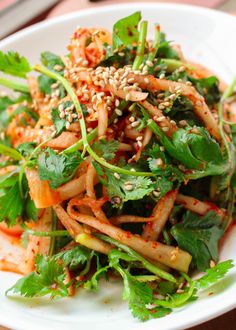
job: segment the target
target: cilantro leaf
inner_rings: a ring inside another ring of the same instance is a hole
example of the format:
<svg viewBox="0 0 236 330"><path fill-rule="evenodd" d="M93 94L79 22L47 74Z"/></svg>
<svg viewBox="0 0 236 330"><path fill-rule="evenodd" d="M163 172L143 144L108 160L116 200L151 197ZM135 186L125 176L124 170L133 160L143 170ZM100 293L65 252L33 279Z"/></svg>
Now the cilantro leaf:
<svg viewBox="0 0 236 330"><path fill-rule="evenodd" d="M119 47L124 46L131 45L136 42L138 41L139 34L138 29L138 25L141 19L141 13L139 12L135 12L135 13L131 15L121 19L116 22L113 27L112 44L113 50L115 49L119 49Z"/></svg>
<svg viewBox="0 0 236 330"><path fill-rule="evenodd" d="M0 197L0 222L2 221L6 221L10 227L15 224L16 224L17 217L22 215L23 211L23 199L20 194L18 182L18 180L6 193L1 196Z"/></svg>
<svg viewBox="0 0 236 330"><path fill-rule="evenodd" d="M0 176L0 188L6 188L14 186L15 184L18 180L18 171L13 171L11 172L10 172Z"/></svg>
<svg viewBox="0 0 236 330"><path fill-rule="evenodd" d="M17 77L26 78L27 73L28 73L33 70L32 69L29 63L25 57L19 55L19 53L13 51L9 51L6 53L0 51L0 71L4 72L4 73L12 75Z"/></svg>
<svg viewBox="0 0 236 330"><path fill-rule="evenodd" d="M63 74L65 66L60 56L57 55L51 52L47 51L41 53L41 61L45 66L51 70L55 71L60 74ZM61 70L55 70L55 67L56 65L61 67Z"/></svg>
<svg viewBox="0 0 236 330"><path fill-rule="evenodd" d="M51 188L55 189L61 185L71 180L74 176L78 167L82 160L81 156L79 152L75 152L69 155L58 154L50 148L48 148L40 154L38 158L38 172L41 180L48 180Z"/></svg>
<svg viewBox="0 0 236 330"><path fill-rule="evenodd" d="M230 269L234 267L233 261L231 260L227 260L219 263L215 266L206 270L206 274L196 281L197 283L197 287L202 289L206 289L207 288L216 282L221 279L227 274Z"/></svg>
<svg viewBox="0 0 236 330"><path fill-rule="evenodd" d="M69 250L58 253L55 257L63 261L64 266L69 266L70 270L74 270L75 269L79 266L85 264L90 257L91 255L91 250L90 250L85 247L81 246L77 246Z"/></svg>
<svg viewBox="0 0 236 330"><path fill-rule="evenodd" d="M34 201L29 197L31 196L28 196L25 203L25 215L27 220L31 220L36 221L38 218L38 210L35 205Z"/></svg>
<svg viewBox="0 0 236 330"><path fill-rule="evenodd" d="M107 141L106 139L101 139L101 140L94 142L92 146L94 151L96 152L99 157L103 157L104 159L108 161L113 159L115 156L116 151L117 153L118 147L119 142L115 140L111 140Z"/></svg>
<svg viewBox="0 0 236 330"><path fill-rule="evenodd" d="M46 95L51 95L54 90L52 87L52 83L53 85L56 81L54 79L44 75L39 75L37 79L38 81L39 90ZM66 91L62 84L59 84L57 88L58 91L59 89L59 98L62 98L66 96Z"/></svg>
<svg viewBox="0 0 236 330"><path fill-rule="evenodd" d="M67 287L64 283L65 275L64 271L63 266L58 263L54 258L38 255L36 258L36 271L33 272L17 281L16 284L7 290L6 294L9 294L10 292L19 294L26 297L38 297L50 294L52 298L59 296L60 297L64 297L68 296L68 292Z"/></svg>
<svg viewBox="0 0 236 330"><path fill-rule="evenodd" d="M0 98L0 131L4 130L7 126L9 122L9 114L7 112L7 108L11 105L15 103L15 101L6 96L4 96Z"/></svg>
<svg viewBox="0 0 236 330"><path fill-rule="evenodd" d="M177 52L174 48L170 46L170 42L166 40L166 37L164 33L161 33L161 42L156 55L157 58L162 58L179 59L179 56Z"/></svg>
<svg viewBox="0 0 236 330"><path fill-rule="evenodd" d="M116 179L114 175L114 174L109 171L105 171L106 175L108 181L107 188L110 198L116 196L120 197L123 202L125 202L129 200L137 200L141 199L146 195L150 193L154 190L154 185L150 178L144 177L140 177L142 176L137 177L126 175L120 175L120 179Z"/></svg>
<svg viewBox="0 0 236 330"><path fill-rule="evenodd" d="M210 77L199 79L194 79L193 77L189 77L190 80L194 85L200 94L203 95L208 105L213 105L219 102L221 96L219 88L219 80L214 76L210 76Z"/></svg>
<svg viewBox="0 0 236 330"><path fill-rule="evenodd" d="M26 142L24 143L23 143L17 146L17 151L19 151L21 155L25 158L31 156L29 155L33 152L36 147L36 143L34 142Z"/></svg>
<svg viewBox="0 0 236 330"><path fill-rule="evenodd" d="M106 274L107 270L111 267L109 265L100 268L95 272L91 278L84 283L83 287L88 290L97 291L98 289L99 279L100 279L102 275Z"/></svg>
<svg viewBox="0 0 236 330"><path fill-rule="evenodd" d="M220 226L220 219L214 211L210 211L202 217L198 216L198 215L191 212L187 211L184 217L183 222L177 224L171 228L171 233L178 243L179 247L187 251L191 254L193 258L193 262L197 269L202 271L206 270L209 266L210 260L218 261L218 245L219 239L224 235L224 230Z"/></svg>

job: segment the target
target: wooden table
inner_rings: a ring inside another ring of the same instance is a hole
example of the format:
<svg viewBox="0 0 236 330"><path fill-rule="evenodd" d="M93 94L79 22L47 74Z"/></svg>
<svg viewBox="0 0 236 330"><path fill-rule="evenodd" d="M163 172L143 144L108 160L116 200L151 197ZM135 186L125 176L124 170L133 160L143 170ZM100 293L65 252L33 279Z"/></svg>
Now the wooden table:
<svg viewBox="0 0 236 330"><path fill-rule="evenodd" d="M236 330L236 309L235 309L221 316L197 326L190 328L189 330ZM120 2L134 2L131 0L120 0L118 1L114 0L110 0L98 3L90 3L86 0L68 0L64 1L57 6L50 12L48 17L58 16L58 15L76 10L93 6L97 6L103 4L108 4ZM236 0L229 0L216 8L227 12L236 14ZM0 326L0 330L10 330L8 329ZM137 2L144 2L147 0L137 0ZM169 1L162 0L159 2L167 2ZM174 2L179 2L177 1L171 1ZM155 0L152 1L155 2Z"/></svg>

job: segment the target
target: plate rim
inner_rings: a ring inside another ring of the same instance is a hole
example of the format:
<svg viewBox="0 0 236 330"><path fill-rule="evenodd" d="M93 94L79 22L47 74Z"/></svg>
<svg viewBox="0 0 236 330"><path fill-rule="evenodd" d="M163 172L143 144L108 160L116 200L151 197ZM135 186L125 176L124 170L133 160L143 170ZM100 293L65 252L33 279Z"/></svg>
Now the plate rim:
<svg viewBox="0 0 236 330"><path fill-rule="evenodd" d="M29 35L46 27L49 27L78 17L93 14L96 9L96 14L102 12L106 13L107 12L114 11L118 8L131 9L137 8L141 10L144 8L159 8L177 10L190 12L194 12L197 14L204 14L209 15L213 17L219 17L223 19L230 19L236 25L236 17L228 13L223 12L213 9L206 8L199 6L182 4L170 3L157 3L149 2L145 3L135 2L134 3L120 4L116 4L84 9L70 13L69 13L40 22L23 29L7 37L0 41L0 49L8 46L8 44L12 43L19 39ZM173 325L168 329L173 330L184 329L190 327L201 324L225 313L235 308L236 306L236 301L232 301L226 306L221 306L217 307L215 311L208 315L204 315L197 320L192 321L186 318L181 324L177 326ZM1 312L0 317L0 323L4 326L11 327L15 327L15 321L6 317Z"/></svg>

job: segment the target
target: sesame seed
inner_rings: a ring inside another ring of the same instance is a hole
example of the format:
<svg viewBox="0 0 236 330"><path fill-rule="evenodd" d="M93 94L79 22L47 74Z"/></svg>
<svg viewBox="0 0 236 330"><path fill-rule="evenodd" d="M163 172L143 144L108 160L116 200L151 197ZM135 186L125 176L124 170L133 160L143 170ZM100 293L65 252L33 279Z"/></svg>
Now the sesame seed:
<svg viewBox="0 0 236 330"><path fill-rule="evenodd" d="M82 63L82 66L87 66L88 65L88 61L86 60L85 59Z"/></svg>
<svg viewBox="0 0 236 330"><path fill-rule="evenodd" d="M127 102L130 98L130 93L127 93L125 97L125 99Z"/></svg>
<svg viewBox="0 0 236 330"><path fill-rule="evenodd" d="M72 114L72 116L71 114L72 118L76 119L77 117L78 119L78 115L76 114Z"/></svg>
<svg viewBox="0 0 236 330"><path fill-rule="evenodd" d="M178 82L182 82L184 81L180 78L179 77Z"/></svg>
<svg viewBox="0 0 236 330"><path fill-rule="evenodd" d="M165 116L159 116L161 117L154 116L154 120L158 122L160 122L164 120L165 120Z"/></svg>
<svg viewBox="0 0 236 330"><path fill-rule="evenodd" d="M148 70L143 70L142 74L145 75L149 74L148 73Z"/></svg>
<svg viewBox="0 0 236 330"><path fill-rule="evenodd" d="M143 138L143 136L139 136L135 139L138 141L141 141Z"/></svg>
<svg viewBox="0 0 236 330"><path fill-rule="evenodd" d="M144 66L144 63L142 63L139 67L140 70L142 70Z"/></svg>
<svg viewBox="0 0 236 330"><path fill-rule="evenodd" d="M150 81L149 80L146 76L144 79L144 82L147 84L149 84Z"/></svg>
<svg viewBox="0 0 236 330"><path fill-rule="evenodd" d="M132 115L129 119L130 122L134 122L135 121L135 117L133 116Z"/></svg>
<svg viewBox="0 0 236 330"><path fill-rule="evenodd" d="M72 114L69 114L67 117L67 120L70 122L68 123L72 123L73 119Z"/></svg>
<svg viewBox="0 0 236 330"><path fill-rule="evenodd" d="M137 171L133 168L131 168L130 171L135 172Z"/></svg>
<svg viewBox="0 0 236 330"><path fill-rule="evenodd" d="M142 142L141 141L137 141L137 145L140 149L142 146Z"/></svg>
<svg viewBox="0 0 236 330"><path fill-rule="evenodd" d="M139 120L138 120L133 122L132 121L131 125L134 129L136 127L139 126L140 122Z"/></svg>
<svg viewBox="0 0 236 330"><path fill-rule="evenodd" d="M157 98L163 98L164 97L164 93L159 93L157 96Z"/></svg>
<svg viewBox="0 0 236 330"><path fill-rule="evenodd" d="M57 71L61 71L63 68L61 65L57 64L55 65L54 65L53 69Z"/></svg>
<svg viewBox="0 0 236 330"><path fill-rule="evenodd" d="M169 131L169 127L162 127L162 131L166 132Z"/></svg>
<svg viewBox="0 0 236 330"><path fill-rule="evenodd" d="M183 291L185 290L180 289L177 289L176 293L180 294L185 292Z"/></svg>
<svg viewBox="0 0 236 330"><path fill-rule="evenodd" d="M152 61L148 60L147 59L146 63L149 67L153 67L154 65Z"/></svg>
<svg viewBox="0 0 236 330"><path fill-rule="evenodd" d="M55 90L54 94L55 92L55 96L59 97L60 95L60 90L58 89L56 90Z"/></svg>
<svg viewBox="0 0 236 330"><path fill-rule="evenodd" d="M118 121L118 118L115 118L113 122L114 122L115 125Z"/></svg>
<svg viewBox="0 0 236 330"><path fill-rule="evenodd" d="M65 116L65 112L61 112L59 115L59 116L61 119L65 118L66 114Z"/></svg>
<svg viewBox="0 0 236 330"><path fill-rule="evenodd" d="M120 109L116 108L115 111L115 112L118 116L122 116L123 114L123 113Z"/></svg>
<svg viewBox="0 0 236 330"><path fill-rule="evenodd" d="M159 77L159 79L164 79L165 78L165 74L163 72Z"/></svg>
<svg viewBox="0 0 236 330"><path fill-rule="evenodd" d="M164 152L165 150L164 146L160 146L160 151Z"/></svg>
<svg viewBox="0 0 236 330"><path fill-rule="evenodd" d="M126 55L125 54L124 52L119 52L118 55L122 57Z"/></svg>
<svg viewBox="0 0 236 330"><path fill-rule="evenodd" d="M127 82L129 83L133 83L135 79L132 77L128 79Z"/></svg>
<svg viewBox="0 0 236 330"><path fill-rule="evenodd" d="M61 104L59 104L58 108L59 112L63 111L64 110L64 106L62 102Z"/></svg>
<svg viewBox="0 0 236 330"><path fill-rule="evenodd" d="M185 126L187 125L187 121L185 120L181 120L180 122L179 120L179 125L184 127Z"/></svg>
<svg viewBox="0 0 236 330"><path fill-rule="evenodd" d="M187 81L186 84L188 86L192 86L192 83L189 81Z"/></svg>
<svg viewBox="0 0 236 330"><path fill-rule="evenodd" d="M115 106L118 107L120 103L120 102L117 98L115 101Z"/></svg>
<svg viewBox="0 0 236 330"><path fill-rule="evenodd" d="M165 105L162 103L158 105L158 107L160 110L164 110L165 109Z"/></svg>
<svg viewBox="0 0 236 330"><path fill-rule="evenodd" d="M146 64L143 68L143 72L146 71L148 71L148 66Z"/></svg>
<svg viewBox="0 0 236 330"><path fill-rule="evenodd" d="M70 122L66 122L66 129L69 129L70 127Z"/></svg>
<svg viewBox="0 0 236 330"><path fill-rule="evenodd" d="M178 71L180 72L184 72L185 70L185 66L180 66L182 67L179 67Z"/></svg>
<svg viewBox="0 0 236 330"><path fill-rule="evenodd" d="M92 127L88 127L87 130L87 132L90 132L94 129Z"/></svg>
<svg viewBox="0 0 236 330"><path fill-rule="evenodd" d="M170 102L165 102L162 104L166 107L169 107L170 106Z"/></svg>
<svg viewBox="0 0 236 330"><path fill-rule="evenodd" d="M120 175L119 174L115 172L114 175L115 178L119 180L120 179Z"/></svg>
<svg viewBox="0 0 236 330"><path fill-rule="evenodd" d="M134 188L132 183L130 182L126 182L124 185L124 189L128 191L132 191L133 189Z"/></svg>
<svg viewBox="0 0 236 330"><path fill-rule="evenodd" d="M215 267L216 263L212 260L210 260L210 266L211 268Z"/></svg>
<svg viewBox="0 0 236 330"><path fill-rule="evenodd" d="M178 257L174 254L173 254L170 259L171 261L175 261L177 258ZM177 289L177 291L178 291L178 290Z"/></svg>
<svg viewBox="0 0 236 330"><path fill-rule="evenodd" d="M169 97L170 100L172 100L176 98L176 94L171 94Z"/></svg>
<svg viewBox="0 0 236 330"><path fill-rule="evenodd" d="M154 191L152 192L155 197L159 197L160 193L160 192L156 190L152 190Z"/></svg>
<svg viewBox="0 0 236 330"><path fill-rule="evenodd" d="M59 84L57 81L56 83L54 83L50 86L54 89L57 88Z"/></svg>

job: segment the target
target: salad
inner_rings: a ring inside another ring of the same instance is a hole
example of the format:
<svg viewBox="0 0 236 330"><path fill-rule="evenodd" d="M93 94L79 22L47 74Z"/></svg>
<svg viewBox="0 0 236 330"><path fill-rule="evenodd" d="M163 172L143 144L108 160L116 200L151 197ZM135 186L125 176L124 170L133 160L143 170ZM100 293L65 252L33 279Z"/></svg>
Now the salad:
<svg viewBox="0 0 236 330"><path fill-rule="evenodd" d="M9 90L8 94L0 94L0 235L18 250L12 257L0 249L0 269L23 274L21 278L6 292L7 296L42 297L61 298L71 296L83 289L97 291L100 283L118 277L124 282L123 299L127 300L132 315L142 321L165 316L175 309L197 299L198 291L206 289L219 280L234 266L232 260L219 262L219 247L223 238L232 225L234 216L236 178L235 173L235 144L236 138L235 121L232 111L236 79L228 87L206 68L186 60L179 45L169 42L157 23L153 41L147 38L148 21L142 20L140 11L115 22L112 33L104 29L78 27L71 37L67 54L61 56L48 51L41 53L41 64L34 65L15 51L0 52L0 84ZM18 78L10 80L7 74Z"/></svg>

